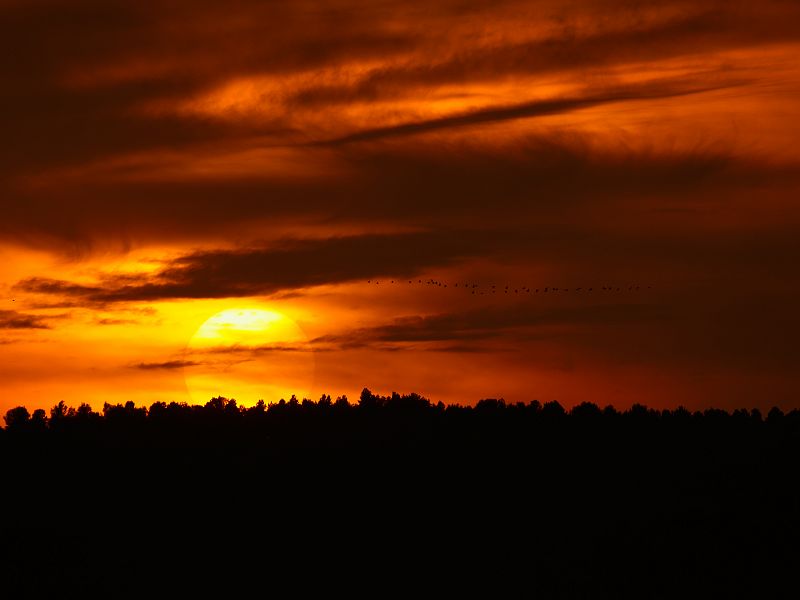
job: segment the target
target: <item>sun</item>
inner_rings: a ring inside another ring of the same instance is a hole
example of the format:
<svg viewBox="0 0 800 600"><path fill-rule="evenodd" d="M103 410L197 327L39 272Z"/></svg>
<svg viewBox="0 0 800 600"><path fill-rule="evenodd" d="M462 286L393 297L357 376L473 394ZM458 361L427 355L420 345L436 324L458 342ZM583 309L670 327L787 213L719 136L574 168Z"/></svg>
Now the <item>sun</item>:
<svg viewBox="0 0 800 600"><path fill-rule="evenodd" d="M214 314L199 327L188 344L184 358L184 375L188 392L194 404L205 404L210 398L220 396L236 399L240 405L251 406L261 399L268 403L295 395L299 398L310 397L314 376L314 357L306 335L294 320L280 312L258 308L230 308Z"/></svg>

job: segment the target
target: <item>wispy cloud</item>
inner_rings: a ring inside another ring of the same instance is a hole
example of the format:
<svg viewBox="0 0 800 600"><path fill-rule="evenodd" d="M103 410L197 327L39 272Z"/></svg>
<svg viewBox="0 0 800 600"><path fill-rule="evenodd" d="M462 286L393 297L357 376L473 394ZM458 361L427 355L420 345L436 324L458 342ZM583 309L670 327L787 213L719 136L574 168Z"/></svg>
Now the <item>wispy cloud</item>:
<svg viewBox="0 0 800 600"><path fill-rule="evenodd" d="M0 310L0 329L49 329L50 327L46 322L46 317L36 315L32 315L9 310Z"/></svg>
<svg viewBox="0 0 800 600"><path fill-rule="evenodd" d="M137 369L144 370L173 370L199 366L204 363L185 360L172 360L170 361L151 363L139 363L133 366Z"/></svg>
<svg viewBox="0 0 800 600"><path fill-rule="evenodd" d="M235 250L202 251L179 257L168 263L163 270L151 275L108 277L99 285L75 284L67 281L47 278L31 278L18 282L16 289L30 293L83 299L88 304L100 304L180 298L211 298L264 295L284 290L345 282L390 274L398 276L411 276L425 268L453 264L467 257L476 255L484 243L466 240L462 234L440 232L385 235L367 235L314 240L287 240L266 246Z"/></svg>
<svg viewBox="0 0 800 600"><path fill-rule="evenodd" d="M341 349L351 349L374 346L386 343L435 343L432 348L441 351L480 351L481 345L487 340L495 339L515 340L536 339L558 335L552 327L597 326L611 327L626 323L656 321L664 317L663 310L650 305L630 303L620 304L589 304L581 306L559 307L544 307L537 303L528 302L507 307L489 307L423 316L409 316L396 319L386 324L340 333L329 334L315 338L311 343L322 347L332 344Z"/></svg>
<svg viewBox="0 0 800 600"><path fill-rule="evenodd" d="M131 319L109 318L101 318L94 321L99 325L109 326L124 325L129 325L138 323L138 321Z"/></svg>
<svg viewBox="0 0 800 600"><path fill-rule="evenodd" d="M495 106L437 118L363 130L319 143L324 146L334 146L358 142L363 142L477 125L560 114L567 114L575 111L613 103L672 98L724 89L742 85L743 81L731 81L715 84L698 84L684 78L677 80L658 81L650 84L603 90L577 97L562 97L549 100L537 100L504 106Z"/></svg>

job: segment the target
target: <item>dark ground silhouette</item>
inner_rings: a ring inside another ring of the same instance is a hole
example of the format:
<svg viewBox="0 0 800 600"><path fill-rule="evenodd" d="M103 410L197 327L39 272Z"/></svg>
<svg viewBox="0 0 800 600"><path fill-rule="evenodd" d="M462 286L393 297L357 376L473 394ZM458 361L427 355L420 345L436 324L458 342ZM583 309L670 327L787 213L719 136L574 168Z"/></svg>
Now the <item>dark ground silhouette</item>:
<svg viewBox="0 0 800 600"><path fill-rule="evenodd" d="M381 397L365 390L356 404L325 396L318 402L294 400L246 409L220 397L203 406L155 403L148 409L127 405L106 405L102 413L58 404L49 412L12 408L0 436L3 475L2 588L15 591L13 597L83 597L97 591L110 598L155 594L185 598L192 589L217 589L226 597L244 597L236 586L253 585L265 597L288 585L296 598L313 595L451 597L464 594L494 597L559 598L796 597L800 554L800 412L721 411L653 410L638 405L624 412L587 403L566 411L557 403L508 404L500 400L483 400L474 407L436 405L417 395Z"/></svg>

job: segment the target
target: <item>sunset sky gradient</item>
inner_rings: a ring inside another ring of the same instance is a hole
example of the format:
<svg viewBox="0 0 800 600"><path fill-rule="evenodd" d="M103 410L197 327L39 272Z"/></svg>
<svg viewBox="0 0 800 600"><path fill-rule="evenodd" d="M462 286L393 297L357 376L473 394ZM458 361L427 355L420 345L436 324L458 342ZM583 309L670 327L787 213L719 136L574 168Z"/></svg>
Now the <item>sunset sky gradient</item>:
<svg viewBox="0 0 800 600"><path fill-rule="evenodd" d="M230 365L262 366L272 394L289 396L303 385L288 373L313 367L308 393L356 396L363 386L379 393L416 391L436 401L471 404L484 397L576 403L735 408L800 407L800 152L800 3L789 0L697 1L404 0L268 1L0 0L1 125L0 176L0 410L68 403L191 401L185 378L213 363L223 386ZM191 342L206 319L231 308L284 315L293 334L198 351Z"/></svg>

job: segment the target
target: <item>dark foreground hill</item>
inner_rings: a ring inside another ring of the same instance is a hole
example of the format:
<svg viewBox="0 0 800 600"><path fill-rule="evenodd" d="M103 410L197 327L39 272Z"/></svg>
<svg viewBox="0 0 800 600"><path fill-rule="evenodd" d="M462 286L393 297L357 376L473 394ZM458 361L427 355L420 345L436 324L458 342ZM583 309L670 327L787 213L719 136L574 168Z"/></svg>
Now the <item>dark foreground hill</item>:
<svg viewBox="0 0 800 600"><path fill-rule="evenodd" d="M59 403L50 413L10 410L0 437L3 476L2 585L17 597L140 597L144 595L183 597L213 590L224 597L279 596L303 597L316 595L447 597L461 596L556 598L796 597L800 554L800 412L716 411L654 411L638 405L625 412L584 404L567 412L557 403L508 404L488 399L471 408L435 405L416 395L380 397L364 391L357 405L324 396L318 403L292 401L246 409L219 398L202 407L155 403L149 409L107 405L101 415L84 406L74 410Z"/></svg>

